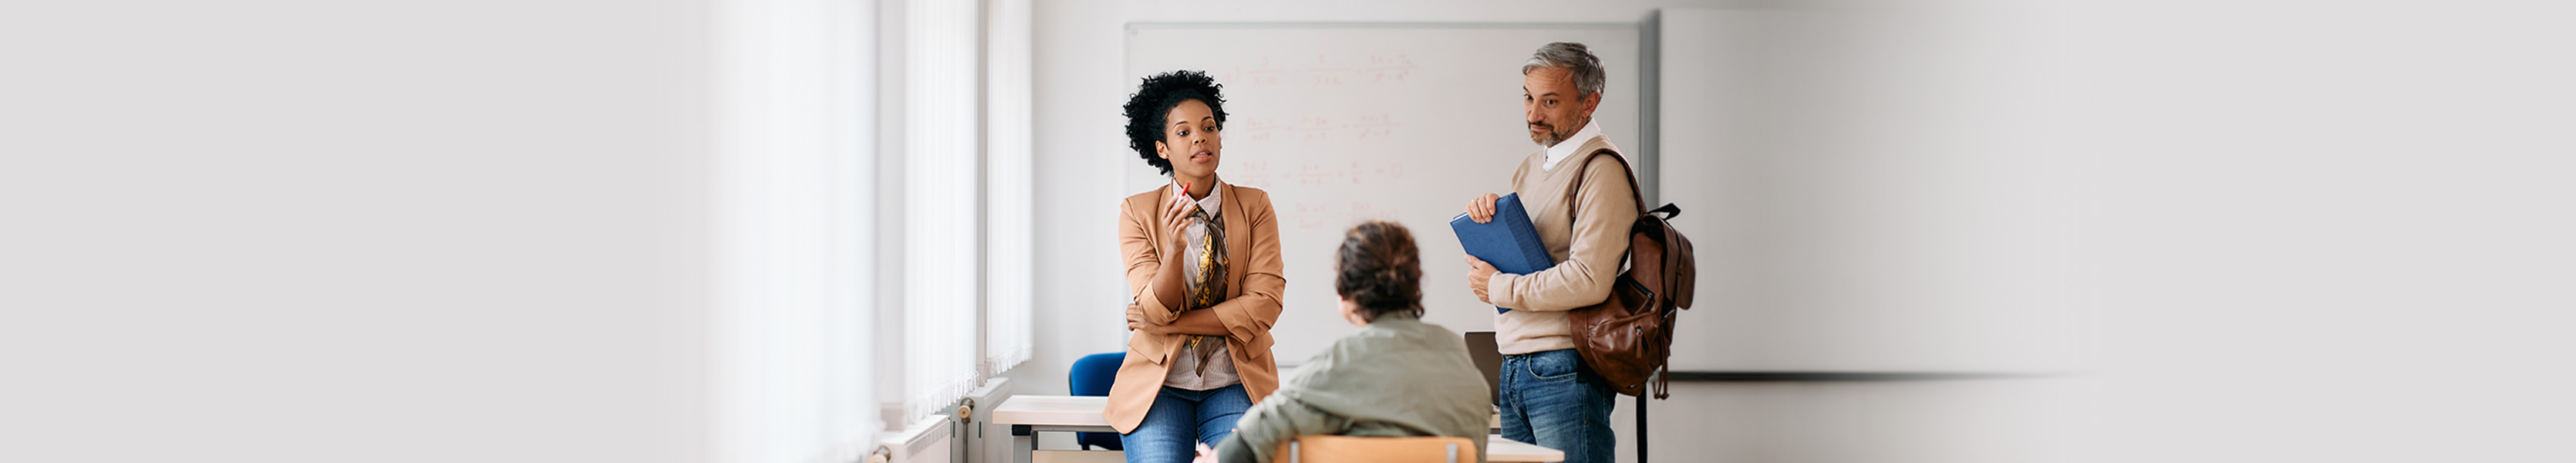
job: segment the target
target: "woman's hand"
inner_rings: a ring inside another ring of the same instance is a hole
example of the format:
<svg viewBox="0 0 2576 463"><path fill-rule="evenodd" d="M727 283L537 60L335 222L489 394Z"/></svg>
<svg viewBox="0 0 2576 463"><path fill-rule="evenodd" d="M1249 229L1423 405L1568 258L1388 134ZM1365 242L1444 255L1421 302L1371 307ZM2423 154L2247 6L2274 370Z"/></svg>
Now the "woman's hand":
<svg viewBox="0 0 2576 463"><path fill-rule="evenodd" d="M1470 219L1478 223L1490 223L1496 211L1495 204L1500 196L1493 194L1485 194L1471 200L1464 210Z"/></svg>
<svg viewBox="0 0 2576 463"><path fill-rule="evenodd" d="M1175 250L1178 255L1180 250L1186 250L1188 245L1187 229L1191 221L1190 214L1195 208L1195 204L1186 193L1190 185L1182 184L1182 194L1175 194L1172 202L1166 205L1161 217L1166 228L1166 236L1171 239L1169 248Z"/></svg>
<svg viewBox="0 0 2576 463"><path fill-rule="evenodd" d="M1127 327L1130 331L1142 331L1148 334L1160 334L1159 327L1147 321L1144 317L1142 305L1130 304L1125 312Z"/></svg>
<svg viewBox="0 0 2576 463"><path fill-rule="evenodd" d="M1487 285L1491 277L1498 272L1493 266L1471 255L1464 258L1469 268L1467 279L1470 288L1480 302L1492 303L1487 293Z"/></svg>
<svg viewBox="0 0 2576 463"><path fill-rule="evenodd" d="M1196 452L1193 463L1214 463L1218 462L1216 450L1212 448L1203 442L1196 443Z"/></svg>
<svg viewBox="0 0 2576 463"><path fill-rule="evenodd" d="M1189 221L1188 214L1193 204L1184 193L1174 198L1159 215L1168 240L1161 252L1159 269L1149 290L1153 291L1159 300L1178 306L1187 293L1188 277L1184 263L1188 256L1188 240L1186 232ZM1167 308L1157 307L1157 309L1176 310Z"/></svg>

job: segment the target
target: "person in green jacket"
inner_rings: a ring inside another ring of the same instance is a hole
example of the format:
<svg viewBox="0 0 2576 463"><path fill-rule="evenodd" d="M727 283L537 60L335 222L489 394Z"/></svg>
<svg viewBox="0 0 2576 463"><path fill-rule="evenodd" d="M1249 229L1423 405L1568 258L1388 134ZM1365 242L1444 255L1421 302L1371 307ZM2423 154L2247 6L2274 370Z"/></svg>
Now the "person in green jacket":
<svg viewBox="0 0 2576 463"><path fill-rule="evenodd" d="M1275 393L1252 406L1237 423L1238 430L1215 449L1215 459L1224 462L1268 463L1281 444L1298 435L1407 436L1453 436L1467 438L1476 443L1476 461L1483 462L1493 403L1488 384L1471 359L1460 333L1421 321L1420 256L1411 234L1402 225L1372 220L1350 229L1337 252L1335 288L1340 297L1340 314L1360 330L1338 340L1303 364Z"/></svg>

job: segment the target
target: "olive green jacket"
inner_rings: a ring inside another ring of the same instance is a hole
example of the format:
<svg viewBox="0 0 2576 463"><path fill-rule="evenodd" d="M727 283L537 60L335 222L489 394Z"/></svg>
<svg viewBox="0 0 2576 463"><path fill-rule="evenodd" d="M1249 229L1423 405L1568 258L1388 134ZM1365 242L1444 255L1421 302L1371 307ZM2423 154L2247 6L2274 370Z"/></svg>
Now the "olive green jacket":
<svg viewBox="0 0 2576 463"><path fill-rule="evenodd" d="M1473 362L1460 335L1440 326L1421 322L1410 314L1387 314L1338 341L1297 368L1293 376L1273 394L1254 405L1240 418L1237 431L1217 448L1220 462L1270 463L1278 446L1296 435L1409 436L1462 436L1476 443L1477 461L1483 462L1493 403L1489 386Z"/></svg>

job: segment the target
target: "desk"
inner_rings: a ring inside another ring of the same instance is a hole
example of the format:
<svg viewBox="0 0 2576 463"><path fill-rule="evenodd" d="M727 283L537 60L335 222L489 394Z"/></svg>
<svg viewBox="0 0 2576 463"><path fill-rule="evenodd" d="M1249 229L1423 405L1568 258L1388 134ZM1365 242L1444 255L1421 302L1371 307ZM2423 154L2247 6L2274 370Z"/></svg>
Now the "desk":
<svg viewBox="0 0 2576 463"><path fill-rule="evenodd" d="M1116 432L1106 421L1103 411L1106 405L1106 397L1016 395L990 411L990 424L1010 426L1014 446L1013 457L1015 463L1030 463L1035 451L1035 432ZM1565 455L1561 451L1503 438L1497 435L1487 435L1488 462L1528 462L1533 463L1562 461Z"/></svg>

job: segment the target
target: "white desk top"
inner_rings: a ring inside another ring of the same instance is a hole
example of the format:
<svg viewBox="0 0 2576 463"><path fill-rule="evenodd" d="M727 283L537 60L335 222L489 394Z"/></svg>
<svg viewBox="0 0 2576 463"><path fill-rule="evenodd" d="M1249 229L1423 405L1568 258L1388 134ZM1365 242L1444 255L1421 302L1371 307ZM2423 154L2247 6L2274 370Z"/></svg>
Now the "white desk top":
<svg viewBox="0 0 2576 463"><path fill-rule="evenodd" d="M1104 414L1107 397L1014 395L991 411L991 422L999 424L1019 425L1108 426Z"/></svg>
<svg viewBox="0 0 2576 463"><path fill-rule="evenodd" d="M991 423L1003 425L1100 426L1108 426L1105 416L1106 397L1016 395L991 410ZM1503 438L1498 435L1489 435L1487 449L1489 462L1556 462L1565 459L1562 451Z"/></svg>
<svg viewBox="0 0 2576 463"><path fill-rule="evenodd" d="M1548 448L1504 438L1498 435L1487 435L1487 462L1530 463L1561 462L1566 458L1563 451Z"/></svg>
<svg viewBox="0 0 2576 463"><path fill-rule="evenodd" d="M992 410L992 421L1007 424L1083 426L1081 425L1107 425L1103 412L1107 397L1017 395ZM1499 414L1491 419L1489 427L1499 428Z"/></svg>

